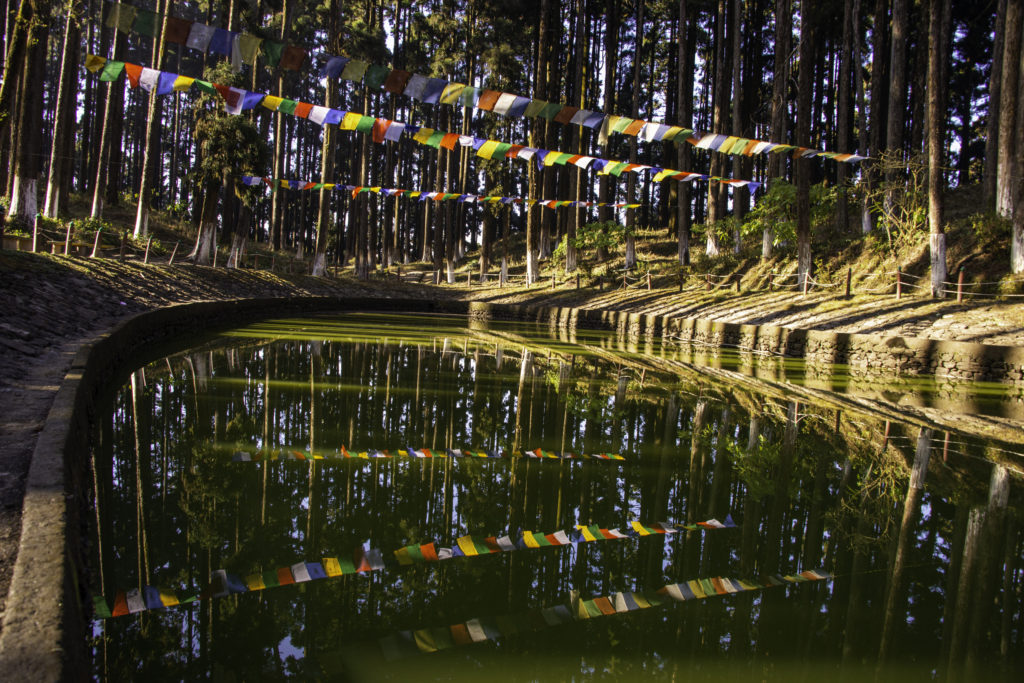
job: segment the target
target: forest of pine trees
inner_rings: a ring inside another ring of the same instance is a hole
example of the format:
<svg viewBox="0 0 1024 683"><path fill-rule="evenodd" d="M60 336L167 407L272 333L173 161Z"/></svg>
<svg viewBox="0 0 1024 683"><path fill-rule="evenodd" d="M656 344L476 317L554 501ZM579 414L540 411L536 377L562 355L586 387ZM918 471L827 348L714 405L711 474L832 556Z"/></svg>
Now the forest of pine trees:
<svg viewBox="0 0 1024 683"><path fill-rule="evenodd" d="M1007 251L1011 272L1024 273L1024 0L829 0L813 3L790 0L611 1L409 0L236 0L185 2L162 0L5 0L0 96L0 174L10 227L36 217L67 218L72 194L90 203L93 220L118 203L136 204L135 236L146 236L153 208L192 220L197 239L191 258L205 264L215 244L232 245L232 266L250 239L309 258L315 275L328 263L353 266L361 278L380 266L423 260L449 273L467 252L479 249L481 274L506 257L526 262L528 279L565 237L566 269L577 268L576 239L585 226L621 223L630 266L635 228L662 230L677 240L680 264L688 263L692 247L711 257L739 245L741 227L764 197L791 203L796 216L793 249L802 278L812 269L811 248L824 235L875 231L902 195L897 188L920 171L928 200L918 228L930 233L933 290L947 278L944 214L957 189L977 185L983 206L1013 223ZM702 179L656 181L654 170L603 175L574 163L482 157L471 145L418 144L410 134L382 139L375 131L347 130L260 105L236 115L225 112L223 92L193 87L158 95L159 88L131 87L125 75L103 81L95 55L248 91L484 140L756 183L744 186ZM478 107L426 103L383 81L390 74L415 74L570 107L555 115L500 116ZM323 188L296 190L243 185L243 175L317 183L549 200L640 204L635 208L543 206L501 202L433 201ZM616 134L569 119L575 108L686 129L671 141L644 134ZM185 44L190 21L248 36L256 60L231 58L235 43L199 50ZM361 79L323 75L334 55L366 62ZM812 211L816 186L836 191L835 213L824 220ZM731 137L726 154L692 144L710 132ZM856 163L800 154L803 148L870 157ZM788 144L783 152L756 153L735 139ZM765 228L760 250L769 256L779 239ZM510 235L529 246L526 254L510 252Z"/></svg>

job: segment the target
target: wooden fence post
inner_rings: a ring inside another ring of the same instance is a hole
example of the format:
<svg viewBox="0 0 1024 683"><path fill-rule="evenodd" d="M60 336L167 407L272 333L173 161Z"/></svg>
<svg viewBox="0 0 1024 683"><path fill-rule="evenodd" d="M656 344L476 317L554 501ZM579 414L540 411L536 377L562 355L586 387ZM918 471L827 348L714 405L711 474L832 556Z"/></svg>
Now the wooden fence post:
<svg viewBox="0 0 1024 683"><path fill-rule="evenodd" d="M772 292L774 291L774 270L769 273L768 279L768 283L769 291Z"/></svg>
<svg viewBox="0 0 1024 683"><path fill-rule="evenodd" d="M90 258L97 258L99 254L100 241L101 233L101 229L97 229L95 234L94 245Z"/></svg>
<svg viewBox="0 0 1024 683"><path fill-rule="evenodd" d="M679 293L683 293L684 283L684 276L681 270L678 277L679 281Z"/></svg>
<svg viewBox="0 0 1024 683"><path fill-rule="evenodd" d="M122 234L122 237L119 255L119 261L123 263L125 260L125 256L127 247L127 243L128 233L126 229Z"/></svg>
<svg viewBox="0 0 1024 683"><path fill-rule="evenodd" d="M847 298L851 298L852 288L852 267L848 267L846 278L845 295Z"/></svg>
<svg viewBox="0 0 1024 683"><path fill-rule="evenodd" d="M897 300L900 300L902 296L902 268L898 266L897 270L896 289L896 296Z"/></svg>
<svg viewBox="0 0 1024 683"><path fill-rule="evenodd" d="M580 275L578 271L576 274L576 289L580 289Z"/></svg>
<svg viewBox="0 0 1024 683"><path fill-rule="evenodd" d="M150 249L153 237L150 235L147 240L147 242L144 257L144 264L148 264L149 260Z"/></svg>
<svg viewBox="0 0 1024 683"><path fill-rule="evenodd" d="M647 290L650 291L652 287L651 284L651 275L649 270L647 273Z"/></svg>
<svg viewBox="0 0 1024 683"><path fill-rule="evenodd" d="M962 302L963 298L964 267L962 265L959 269L957 287L957 303Z"/></svg>
<svg viewBox="0 0 1024 683"><path fill-rule="evenodd" d="M551 289L554 290L556 286L555 274L553 273L552 272L551 281Z"/></svg>
<svg viewBox="0 0 1024 683"><path fill-rule="evenodd" d="M169 259L168 265L173 265L175 256L177 251L180 244L180 240L176 242L176 243L172 251L172 253Z"/></svg>
<svg viewBox="0 0 1024 683"><path fill-rule="evenodd" d="M38 249L37 247L38 239L38 223L39 213L37 213L34 218L33 224L32 247L31 249L32 253L37 253Z"/></svg>
<svg viewBox="0 0 1024 683"><path fill-rule="evenodd" d="M705 273L706 287L706 291L710 291L711 289L711 277L709 273L707 273L706 275Z"/></svg>
<svg viewBox="0 0 1024 683"><path fill-rule="evenodd" d="M810 277L809 272L803 274L802 291L802 295L805 297L808 292L809 283Z"/></svg>
<svg viewBox="0 0 1024 683"><path fill-rule="evenodd" d="M626 272L624 269L622 276L622 288L625 289L627 288L627 283Z"/></svg>
<svg viewBox="0 0 1024 683"><path fill-rule="evenodd" d="M70 247L72 236L72 231L73 221L69 221L67 228L66 234L66 238L64 251L64 255L68 256L70 252Z"/></svg>
<svg viewBox="0 0 1024 683"><path fill-rule="evenodd" d="M737 274L735 282L735 290L737 294L741 293L741 277Z"/></svg>

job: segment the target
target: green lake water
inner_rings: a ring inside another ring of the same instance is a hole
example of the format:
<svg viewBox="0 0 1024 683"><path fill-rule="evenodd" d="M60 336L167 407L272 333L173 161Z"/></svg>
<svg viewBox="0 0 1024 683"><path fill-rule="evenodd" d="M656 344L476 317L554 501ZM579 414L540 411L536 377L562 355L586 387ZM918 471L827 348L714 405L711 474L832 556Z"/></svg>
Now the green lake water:
<svg viewBox="0 0 1024 683"><path fill-rule="evenodd" d="M464 317L363 314L267 321L204 336L188 348L137 368L111 396L94 442L88 591L118 615L93 620L93 676L105 680L601 680L1013 680L1022 662L1024 618L1020 483L1024 448L1013 435L1019 396L993 385L950 387L926 381L872 382L777 359L664 348L652 340L622 341L610 332L579 330L571 335L523 323L467 321ZM394 551L415 545L413 552L454 558L402 564ZM579 457L536 459L523 454L537 449ZM577 525L622 538L586 539ZM821 580L795 580L808 570L821 570ZM470 449L499 457L455 457Z"/></svg>

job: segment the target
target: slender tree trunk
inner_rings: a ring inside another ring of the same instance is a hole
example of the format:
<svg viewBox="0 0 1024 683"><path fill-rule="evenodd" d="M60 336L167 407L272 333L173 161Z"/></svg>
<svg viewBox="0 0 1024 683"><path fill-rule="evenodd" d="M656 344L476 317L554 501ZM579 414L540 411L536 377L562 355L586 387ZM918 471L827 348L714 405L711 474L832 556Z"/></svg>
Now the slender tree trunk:
<svg viewBox="0 0 1024 683"><path fill-rule="evenodd" d="M203 195L201 217L195 245L188 257L197 265L210 265L213 251L216 247L217 219L217 214L220 185L216 183L207 183L203 189Z"/></svg>
<svg viewBox="0 0 1024 683"><path fill-rule="evenodd" d="M243 258L252 222L252 212L251 208L243 203L240 208L233 233L231 246L226 264L226 268L235 269L239 268L242 257Z"/></svg>
<svg viewBox="0 0 1024 683"><path fill-rule="evenodd" d="M157 95L155 87L149 94L145 129L142 168L133 236L137 239L148 235L148 222L151 206L152 187L155 182L157 159L159 155L159 139L162 126L162 95ZM157 1L157 11L161 12L162 20L157 34L153 39L152 68L159 70L163 69L163 39L166 28L169 4L168 0Z"/></svg>
<svg viewBox="0 0 1024 683"><path fill-rule="evenodd" d="M947 280L946 243L943 222L943 192L946 186L943 171L945 144L945 83L942 78L943 64L947 58L944 49L944 26L948 24L950 12L950 0L931 0L929 13L927 118L928 134L928 192L931 270L931 288L933 297L945 298L943 283Z"/></svg>
<svg viewBox="0 0 1024 683"><path fill-rule="evenodd" d="M859 65L853 64L853 47L855 28L859 23L859 14L860 0L844 3L843 38L840 65L837 132L836 139L837 151L844 152L849 149L852 116L851 89L854 72L859 79ZM838 195L836 219L836 229L838 234L846 233L849 221L849 210L847 178L848 169L846 163L838 163L837 168L837 179Z"/></svg>
<svg viewBox="0 0 1024 683"><path fill-rule="evenodd" d="M999 108L999 130L996 184L996 208L998 215L1012 219L1014 187L1019 181L1019 170L1021 166L1019 156L1022 151L1017 145L1019 134L1017 127L1018 111L1024 104L1019 99L1019 77L1021 72L1022 34L1024 22L1024 0L1007 0L1005 34Z"/></svg>
<svg viewBox="0 0 1024 683"><path fill-rule="evenodd" d="M636 32L634 56L631 118L639 118L639 102L641 91L641 66L643 54L644 3L640 2L637 6ZM630 271L636 264L635 237L635 209L626 209L626 249L624 267ZM637 178L636 173L630 172L627 181L627 203L634 203L635 199ZM629 143L629 157L630 163L637 163L637 138L631 135Z"/></svg>
<svg viewBox="0 0 1024 683"><path fill-rule="evenodd" d="M692 128L693 96L693 53L691 39L693 32L689 24L693 23L688 11L687 0L680 0L678 8L678 45L677 64L679 72L678 77L677 107L679 118L679 125ZM677 254L680 266L690 265L691 209L691 185L687 182L677 181L678 214L677 219ZM691 145L679 136L676 140L677 156L680 170L690 170Z"/></svg>
<svg viewBox="0 0 1024 683"><path fill-rule="evenodd" d="M72 162L71 158L75 108L77 97L79 44L81 40L81 30L78 1L74 1L69 5L61 56L61 68L57 102L55 108L50 164L44 208L44 215L51 218L57 218L66 201L68 186L65 180L66 169Z"/></svg>
<svg viewBox="0 0 1024 683"><path fill-rule="evenodd" d="M792 33L792 17L791 0L776 0L775 44L771 111L771 135L773 141L784 142L787 138L787 96L790 73L790 60ZM785 161L781 155L770 154L768 161L768 178L770 183L784 175ZM772 257L774 238L773 228L765 227L762 237L762 259L766 260Z"/></svg>
<svg viewBox="0 0 1024 683"><path fill-rule="evenodd" d="M812 81L815 27L810 15L812 10L808 3L801 3L800 20L801 25L799 51L799 66L796 144L805 147L810 145ZM798 280L801 287L811 274L812 260L809 190L810 186L810 162L806 159L794 160L796 176L796 191Z"/></svg>
<svg viewBox="0 0 1024 683"><path fill-rule="evenodd" d="M49 17L45 7L40 8L37 3L38 10L33 14L34 20L30 25L27 37L27 48L20 79L20 90L21 94L16 125L12 130L12 139L18 143L13 145L11 169L12 185L8 215L12 217L19 216L28 221L33 220L38 210L38 177L42 160L43 90L36 85L45 80Z"/></svg>
<svg viewBox="0 0 1024 683"><path fill-rule="evenodd" d="M993 57L989 80L989 103L986 127L985 156L982 185L985 207L994 207L995 203L997 182L1000 118L1000 107L1002 88L1003 57L1006 38L1005 32L1007 8L1007 0L998 0L993 47Z"/></svg>
<svg viewBox="0 0 1024 683"><path fill-rule="evenodd" d="M726 0L718 0L715 20L714 39L714 77L712 115L712 130L721 131L725 127L728 114L727 102L730 90L728 77L726 29L727 17L727 7ZM708 216L706 224L706 256L717 257L720 252L716 224L725 218L725 190L721 183L708 182ZM717 152L711 152L710 175L721 177L724 173L724 154Z"/></svg>
<svg viewBox="0 0 1024 683"><path fill-rule="evenodd" d="M311 272L314 277L322 277L326 269L326 255L330 224L330 203L332 190L321 188L319 197L317 218L316 241ZM334 175L335 143L335 126L325 125L322 129L321 164L321 183L331 183ZM338 28L340 20L338 0L330 0L328 12L328 45L332 53L338 50ZM334 107L335 103L337 87L335 79L328 79L324 103L326 107Z"/></svg>

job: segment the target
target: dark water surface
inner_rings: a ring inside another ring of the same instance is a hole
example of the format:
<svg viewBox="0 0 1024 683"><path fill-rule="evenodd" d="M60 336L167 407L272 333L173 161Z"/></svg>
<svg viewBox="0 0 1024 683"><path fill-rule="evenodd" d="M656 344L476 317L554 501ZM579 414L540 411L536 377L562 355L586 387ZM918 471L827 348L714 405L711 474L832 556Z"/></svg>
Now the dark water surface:
<svg viewBox="0 0 1024 683"><path fill-rule="evenodd" d="M867 383L778 360L664 349L652 342L623 343L610 333L580 330L570 337L536 325L469 322L459 317L349 314L330 317L267 321L207 338L186 350L139 368L113 398L94 447L95 484L89 591L115 610L159 607L93 622L94 675L104 680L259 680L292 677L331 680L621 680L636 676L675 680L1018 680L1012 670L1024 664L1020 476L1024 448L1012 436L1017 399L1002 388L961 386L963 414L949 413L949 389L931 382ZM520 541L525 530L566 540L582 525L630 533L634 521L678 531L400 565L394 550L431 543L436 553ZM509 458L533 449L580 454L622 454L623 460ZM451 449L487 451L506 457L406 457L407 447L440 455ZM795 574L818 568L831 578L795 582ZM748 580L749 591L737 582L684 583L719 577ZM736 526L680 529L710 519ZM993 441L989 423L1011 437ZM920 411L898 408L909 396ZM378 450L394 457L361 458Z"/></svg>

